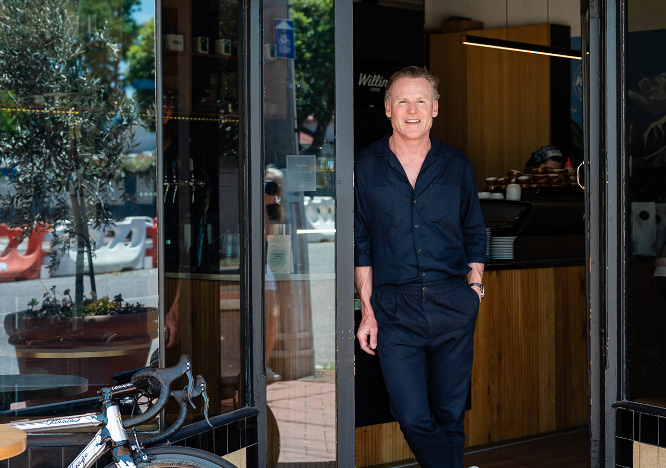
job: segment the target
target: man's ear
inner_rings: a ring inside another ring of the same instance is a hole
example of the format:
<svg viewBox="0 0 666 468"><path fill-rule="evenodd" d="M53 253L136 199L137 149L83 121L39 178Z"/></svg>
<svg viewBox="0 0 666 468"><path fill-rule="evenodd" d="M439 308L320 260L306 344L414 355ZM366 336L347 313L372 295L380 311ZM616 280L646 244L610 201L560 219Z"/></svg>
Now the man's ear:
<svg viewBox="0 0 666 468"><path fill-rule="evenodd" d="M390 102L386 101L384 102L385 108L385 113L386 115L390 120L391 116L391 109Z"/></svg>
<svg viewBox="0 0 666 468"><path fill-rule="evenodd" d="M433 118L437 116L438 114L438 100L435 100L434 102L433 111L433 115L432 113Z"/></svg>

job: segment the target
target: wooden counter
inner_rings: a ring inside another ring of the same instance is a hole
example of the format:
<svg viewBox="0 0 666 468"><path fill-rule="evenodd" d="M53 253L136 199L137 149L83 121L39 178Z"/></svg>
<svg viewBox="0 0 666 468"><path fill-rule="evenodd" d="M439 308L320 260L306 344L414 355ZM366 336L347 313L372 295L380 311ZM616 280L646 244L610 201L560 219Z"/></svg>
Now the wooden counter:
<svg viewBox="0 0 666 468"><path fill-rule="evenodd" d="M472 409L466 413L465 428L468 447L493 444L512 439L582 426L587 423L587 382L585 284L585 270L583 265L513 269L494 269L484 274L486 296L480 309L475 336L475 355L472 376ZM356 467L363 467L413 458L397 425L393 423L356 428Z"/></svg>

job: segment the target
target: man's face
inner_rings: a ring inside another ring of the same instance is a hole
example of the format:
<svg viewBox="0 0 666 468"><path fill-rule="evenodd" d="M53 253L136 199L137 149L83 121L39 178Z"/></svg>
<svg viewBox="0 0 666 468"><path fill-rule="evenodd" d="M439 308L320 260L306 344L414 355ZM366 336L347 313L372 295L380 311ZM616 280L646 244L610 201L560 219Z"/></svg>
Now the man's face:
<svg viewBox="0 0 666 468"><path fill-rule="evenodd" d="M385 102L385 114L390 118L394 134L406 140L415 140L429 136L429 132L432 126L433 119L438 113L438 102L433 100L433 91L431 86L425 78L400 78L394 83L390 93L390 101Z"/></svg>
<svg viewBox="0 0 666 468"><path fill-rule="evenodd" d="M560 169L562 168L562 164L561 162L551 158L549 158L540 165L539 168L547 167L548 168Z"/></svg>

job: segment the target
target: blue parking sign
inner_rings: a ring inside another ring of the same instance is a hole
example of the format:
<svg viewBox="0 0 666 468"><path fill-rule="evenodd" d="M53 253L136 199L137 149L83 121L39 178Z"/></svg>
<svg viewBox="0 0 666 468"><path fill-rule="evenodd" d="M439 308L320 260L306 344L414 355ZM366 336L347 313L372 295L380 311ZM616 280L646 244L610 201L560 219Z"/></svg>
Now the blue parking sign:
<svg viewBox="0 0 666 468"><path fill-rule="evenodd" d="M274 19L275 51L276 58L295 59L294 25L293 20L279 19Z"/></svg>

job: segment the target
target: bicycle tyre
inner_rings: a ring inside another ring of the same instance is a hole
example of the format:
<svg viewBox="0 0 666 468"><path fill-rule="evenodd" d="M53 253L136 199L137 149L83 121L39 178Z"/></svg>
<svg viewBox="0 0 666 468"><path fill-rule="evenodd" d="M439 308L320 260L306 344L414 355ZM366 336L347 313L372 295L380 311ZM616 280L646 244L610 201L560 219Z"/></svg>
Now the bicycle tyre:
<svg viewBox="0 0 666 468"><path fill-rule="evenodd" d="M147 462L140 462L136 464L137 468L236 468L236 466L220 457L208 452L193 448L187 447L170 446L168 447L158 447L146 449L143 451L152 458ZM108 464L106 468L115 468L116 464Z"/></svg>

